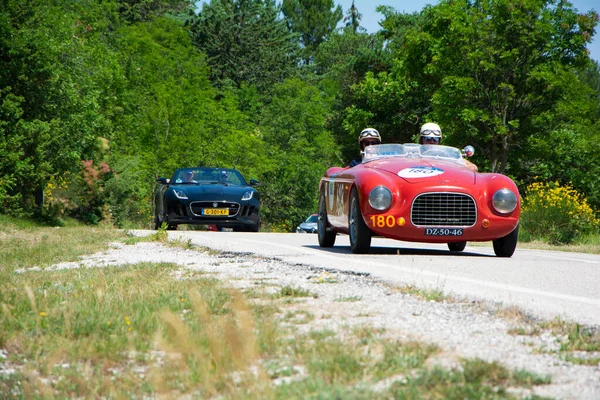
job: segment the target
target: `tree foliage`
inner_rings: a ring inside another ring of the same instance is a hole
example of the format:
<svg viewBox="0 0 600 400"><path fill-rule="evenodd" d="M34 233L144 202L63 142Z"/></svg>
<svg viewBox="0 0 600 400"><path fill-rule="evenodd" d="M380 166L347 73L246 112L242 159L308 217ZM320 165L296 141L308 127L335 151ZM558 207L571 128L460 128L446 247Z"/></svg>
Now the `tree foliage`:
<svg viewBox="0 0 600 400"><path fill-rule="evenodd" d="M569 3L532 0L487 0L474 3L443 1L436 6L426 7L419 17L389 14L384 23L396 61L393 70L377 75L368 75L357 90L361 98L370 102L365 108L374 114L387 115L395 108L400 115L389 123L397 125L404 138L411 137L421 123L427 120L435 120L441 124L449 143L458 144L471 142L485 159L479 158L488 170L502 172L514 169L519 174L518 159L522 157L528 138L544 130L534 124L537 116L552 110L568 91L576 78L571 69L585 66L588 61L585 45L589 42L597 22L597 15L593 13L578 14ZM406 124L413 120L414 130L409 131ZM396 20L414 22L400 25Z"/></svg>
<svg viewBox="0 0 600 400"><path fill-rule="evenodd" d="M110 122L104 113L110 106L111 99L106 97L105 87L111 87L117 67L95 27L104 26L99 20L103 14L110 11L110 7L84 7L76 3L59 6L34 1L28 2L6 1L0 13L1 26L0 35L0 149L3 155L0 164L0 209L29 212L33 209L34 200L50 177L78 168L82 159L89 158L97 146L97 139L110 131Z"/></svg>
<svg viewBox="0 0 600 400"><path fill-rule="evenodd" d="M324 42L332 33L343 16L341 6L334 7L334 0L283 0L282 7L282 11L286 18L288 29L292 32L300 35L300 42L304 50L304 60L307 65L316 52L320 44Z"/></svg>
<svg viewBox="0 0 600 400"><path fill-rule="evenodd" d="M600 72L597 63L590 62L585 46L592 40L599 18L594 12L579 13L567 2L548 0L522 0L444 1L412 14L399 13L390 7L377 7L384 17L379 33L368 34L359 27L360 15L355 7L348 10L345 28L334 30L343 14L331 1L285 0L280 8L274 0L212 0L196 15L189 0L111 0L96 2L0 0L0 214L58 216L63 211L94 224L105 218L122 227L151 225L153 184L157 176L170 176L177 167L197 165L235 167L247 177L261 180L263 226L289 230L316 209L318 181L328 166L343 165L357 154L357 133L368 125L380 130L385 143L413 141L422 122L432 119L442 125L445 143L458 146L473 144L477 149L475 160L482 171L504 171L524 188L536 182L555 181L584 195L593 209L600 210L599 134L595 128L600 122Z"/></svg>
<svg viewBox="0 0 600 400"><path fill-rule="evenodd" d="M279 17L280 10L273 0L214 0L204 4L200 13L188 21L195 45L208 56L208 63L211 68L211 79L221 87L233 86L241 87L243 83L256 86L261 91L265 91L276 83L281 82L293 73L297 59L298 44L295 37L288 32L285 21Z"/></svg>

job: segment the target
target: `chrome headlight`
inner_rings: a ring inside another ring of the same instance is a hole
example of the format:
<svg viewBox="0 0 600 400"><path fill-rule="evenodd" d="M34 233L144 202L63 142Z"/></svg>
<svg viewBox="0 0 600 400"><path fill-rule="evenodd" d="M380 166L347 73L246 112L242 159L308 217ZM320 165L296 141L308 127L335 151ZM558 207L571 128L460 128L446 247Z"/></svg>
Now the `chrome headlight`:
<svg viewBox="0 0 600 400"><path fill-rule="evenodd" d="M501 189L496 192L493 197L492 202L493 206L495 210L501 213L506 214L511 213L517 207L518 201L517 197L511 190L507 189Z"/></svg>
<svg viewBox="0 0 600 400"><path fill-rule="evenodd" d="M378 186L371 190L368 200L371 207L377 210L381 211L385 210L389 208L392 202L392 193L387 187L383 186Z"/></svg>
<svg viewBox="0 0 600 400"><path fill-rule="evenodd" d="M188 199L188 197L186 193L181 189L179 189L173 188L173 192L177 198L182 199Z"/></svg>
<svg viewBox="0 0 600 400"><path fill-rule="evenodd" d="M241 200L248 200L252 199L254 191L246 191L242 196Z"/></svg>

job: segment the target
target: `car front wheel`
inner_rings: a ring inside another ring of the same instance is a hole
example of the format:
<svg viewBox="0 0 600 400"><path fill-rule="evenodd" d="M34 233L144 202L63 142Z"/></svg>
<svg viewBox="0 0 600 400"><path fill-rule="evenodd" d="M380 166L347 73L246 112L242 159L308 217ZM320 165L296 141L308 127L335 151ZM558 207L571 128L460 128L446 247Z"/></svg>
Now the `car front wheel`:
<svg viewBox="0 0 600 400"><path fill-rule="evenodd" d="M354 254L362 254L369 252L371 244L372 233L364 221L361 210L357 188L353 188L350 201L349 224L349 233L351 249Z"/></svg>
<svg viewBox="0 0 600 400"><path fill-rule="evenodd" d="M497 239L493 241L493 246L496 256L501 257L505 257L507 258L512 256L516 248L518 237L519 225L518 225L512 232L505 236L501 238Z"/></svg>

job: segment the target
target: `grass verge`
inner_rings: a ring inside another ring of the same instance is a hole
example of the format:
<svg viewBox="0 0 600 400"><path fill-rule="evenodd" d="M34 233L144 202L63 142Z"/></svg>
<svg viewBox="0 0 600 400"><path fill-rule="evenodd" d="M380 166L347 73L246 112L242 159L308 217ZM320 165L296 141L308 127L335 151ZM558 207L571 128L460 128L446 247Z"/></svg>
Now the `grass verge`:
<svg viewBox="0 0 600 400"><path fill-rule="evenodd" d="M298 308L298 303L293 303L294 311L290 311L290 299L316 298L310 291L285 285L273 296L254 296L256 301L199 272L185 275L187 279L175 279L181 266L169 263L144 263L133 266L16 272L18 268L45 267L61 261L74 261L80 255L102 250L113 240L131 241L122 233L85 227L52 228L19 226L6 224L0 231L7 243L2 250L0 306L0 398L124 398L139 397L255 399L304 398L377 399L402 398L514 398L509 388L525 388L548 383L550 379L522 371L510 371L498 364L477 360L460 360L460 368L444 369L430 362L439 349L431 344L391 339L383 329L359 328L341 335L331 330L298 330L314 317Z"/></svg>

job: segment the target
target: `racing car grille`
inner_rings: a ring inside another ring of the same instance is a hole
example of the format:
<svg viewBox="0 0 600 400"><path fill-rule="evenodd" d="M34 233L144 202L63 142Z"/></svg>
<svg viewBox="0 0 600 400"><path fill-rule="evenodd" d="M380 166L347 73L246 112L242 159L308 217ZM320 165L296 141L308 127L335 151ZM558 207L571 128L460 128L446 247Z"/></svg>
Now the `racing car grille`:
<svg viewBox="0 0 600 400"><path fill-rule="evenodd" d="M475 203L472 197L464 194L454 193L428 193L417 196L413 202L411 213L411 221L414 226L472 226L476 223L477 217L477 211Z"/></svg>
<svg viewBox="0 0 600 400"><path fill-rule="evenodd" d="M193 214L197 216L214 219L215 218L226 218L231 217L237 215L240 209L240 204L232 202L226 202L202 201L200 202L193 202L190 204L190 208ZM202 209L206 209L216 209L214 208L222 209L230 209L228 215L202 215Z"/></svg>

